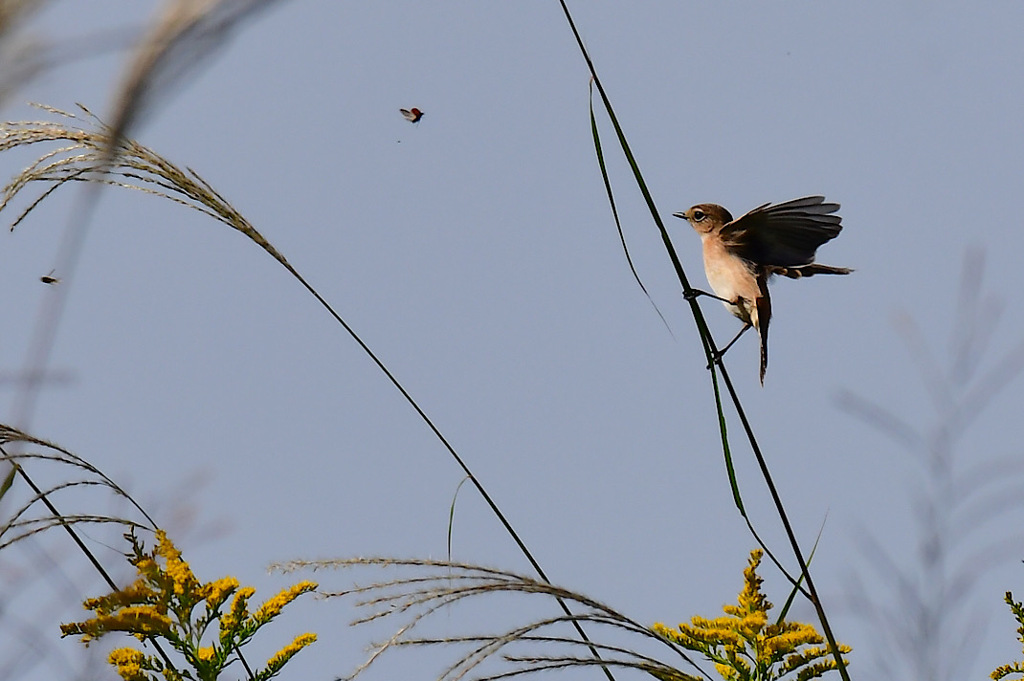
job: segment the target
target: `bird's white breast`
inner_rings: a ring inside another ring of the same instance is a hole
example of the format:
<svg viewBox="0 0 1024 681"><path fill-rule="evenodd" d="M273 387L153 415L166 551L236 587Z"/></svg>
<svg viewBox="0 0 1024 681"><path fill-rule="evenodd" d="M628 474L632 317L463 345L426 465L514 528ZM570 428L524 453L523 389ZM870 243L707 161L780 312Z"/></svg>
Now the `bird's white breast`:
<svg viewBox="0 0 1024 681"><path fill-rule="evenodd" d="M718 296L730 301L740 301L739 305L732 303L723 303L731 313L746 323L751 323L750 307L760 294L755 277L742 259L728 252L716 235L701 235L703 247L703 255L706 277L714 293Z"/></svg>

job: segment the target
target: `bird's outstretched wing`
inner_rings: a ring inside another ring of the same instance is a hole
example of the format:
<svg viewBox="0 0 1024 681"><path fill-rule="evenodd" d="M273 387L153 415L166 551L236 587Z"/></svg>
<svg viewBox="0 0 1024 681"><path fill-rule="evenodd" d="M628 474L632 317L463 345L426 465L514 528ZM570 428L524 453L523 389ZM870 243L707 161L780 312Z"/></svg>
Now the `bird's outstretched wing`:
<svg viewBox="0 0 1024 681"><path fill-rule="evenodd" d="M839 234L842 228L840 216L833 214L841 207L835 203L824 203L824 196L810 196L773 205L769 203L758 207L725 225L721 231L721 238L729 251L747 260L761 265L794 266L810 264L814 260L816 249Z"/></svg>

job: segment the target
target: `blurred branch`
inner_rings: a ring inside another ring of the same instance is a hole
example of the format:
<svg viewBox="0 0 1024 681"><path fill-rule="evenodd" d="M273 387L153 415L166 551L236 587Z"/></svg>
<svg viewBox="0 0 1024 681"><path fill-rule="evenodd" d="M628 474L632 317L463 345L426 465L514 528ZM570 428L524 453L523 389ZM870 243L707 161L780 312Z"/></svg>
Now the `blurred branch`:
<svg viewBox="0 0 1024 681"><path fill-rule="evenodd" d="M1019 553L1020 533L989 541L981 546L972 545L980 527L992 524L1000 515L1024 509L1020 486L1024 479L1024 464L1018 454L994 456L983 448L971 448L968 460L957 446L969 428L1024 371L1024 341L1017 344L1000 357L992 358L992 345L1003 305L996 297L983 295L984 256L979 250L966 253L954 318L948 369L942 367L919 325L906 312L897 316L896 327L930 397L933 412L926 426L915 426L886 407L846 390L839 395L838 405L859 420L888 437L920 465L909 498L918 537L911 556L887 550L869 533L859 539L862 556L885 591L866 587L861 579L850 580L846 599L857 615L867 622L876 639L877 673L894 679L914 678L955 681L964 677L983 636L984 620L971 598L984 574L1009 556Z"/></svg>
<svg viewBox="0 0 1024 681"><path fill-rule="evenodd" d="M256 13L272 5L277 0L165 0L163 7L139 43L115 95L110 127L112 140L118 140L129 133L135 122L157 97L167 93L200 65L207 62L211 54L229 43L230 34Z"/></svg>

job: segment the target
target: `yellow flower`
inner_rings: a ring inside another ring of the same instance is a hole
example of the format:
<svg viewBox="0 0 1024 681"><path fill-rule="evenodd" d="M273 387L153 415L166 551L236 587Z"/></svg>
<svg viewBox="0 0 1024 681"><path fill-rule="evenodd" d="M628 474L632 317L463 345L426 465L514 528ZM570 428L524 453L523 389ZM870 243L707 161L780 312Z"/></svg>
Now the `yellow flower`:
<svg viewBox="0 0 1024 681"><path fill-rule="evenodd" d="M156 548L147 553L133 535L128 535L133 551L129 558L140 577L127 588L85 601L85 607L95 614L86 621L60 625L64 635L79 635L85 644L110 632L126 632L141 640L160 639L168 644L192 666L178 671L167 658L149 657L136 650L127 648L115 650L108 659L116 668L123 681L154 681L160 675L167 681L183 681L194 678L217 679L232 657L226 653L246 645L259 628L279 614L283 608L300 595L316 588L315 582L301 582L271 598L253 615L249 615L248 604L255 591L252 587L239 588L239 580L229 576L204 584L197 579L179 551L162 531L156 531ZM267 679L274 675L301 649L316 640L315 634L304 634L273 656L256 678ZM215 645L204 646L199 643L214 634L208 628L215 623L220 625ZM206 601L205 614L192 614L201 601ZM227 612L221 614L220 609L233 593L234 597Z"/></svg>
<svg viewBox="0 0 1024 681"><path fill-rule="evenodd" d="M231 637L248 614L247 608L248 600L255 594L255 589L251 587L243 587L236 592L229 611L220 616L221 639L222 644L226 638Z"/></svg>
<svg viewBox="0 0 1024 681"><path fill-rule="evenodd" d="M184 681L184 678L181 673L174 669L169 667L164 667L161 672L166 680L167 681Z"/></svg>
<svg viewBox="0 0 1024 681"><path fill-rule="evenodd" d="M738 672L732 664L715 663L716 671L727 681L731 681L734 679L742 678L738 676Z"/></svg>
<svg viewBox="0 0 1024 681"><path fill-rule="evenodd" d="M313 633L306 633L296 637L291 644L283 648L268 660L266 670L271 674L275 673L299 651L317 640L317 636Z"/></svg>
<svg viewBox="0 0 1024 681"><path fill-rule="evenodd" d="M155 537L157 541L157 547L155 553L160 556L166 559L180 559L181 553L168 537L165 531L158 528L155 532Z"/></svg>
<svg viewBox="0 0 1024 681"><path fill-rule="evenodd" d="M996 681L1002 679L1008 675L1015 672L1019 673L1024 672L1024 668L1018 663L1015 663L998 667L990 674L990 678Z"/></svg>
<svg viewBox="0 0 1024 681"><path fill-rule="evenodd" d="M685 647L688 638L691 642L712 645L730 645L737 646L742 644L740 634L727 627L716 627L713 622L704 621L699 623L700 618L695 617L693 626L683 623L678 626L682 636L680 641Z"/></svg>
<svg viewBox="0 0 1024 681"><path fill-rule="evenodd" d="M227 598L239 587L239 583L237 579L229 576L208 584L203 587L208 609L214 610L220 607Z"/></svg>
<svg viewBox="0 0 1024 681"><path fill-rule="evenodd" d="M83 642L87 644L93 639L98 638L109 632L118 631L141 634L147 636L162 634L168 632L172 625L170 619L151 606L131 606L122 609L115 614L109 615L99 615L85 622L61 624L62 636L75 635L81 635Z"/></svg>
<svg viewBox="0 0 1024 681"><path fill-rule="evenodd" d="M171 580L174 593L179 596L196 592L200 585L191 570L188 563L182 559L180 551L174 545L163 530L156 530L156 536L158 544L155 554L164 558L166 566L163 571Z"/></svg>
<svg viewBox="0 0 1024 681"><path fill-rule="evenodd" d="M86 599L83 603L84 608L95 612L100 615L108 614L122 607L135 604L142 604L152 601L155 593L141 577L131 585L123 589L115 591L105 596Z"/></svg>
<svg viewBox="0 0 1024 681"><path fill-rule="evenodd" d="M254 621L260 624L265 623L277 616L280 612L282 608L291 602L300 595L313 590L317 588L318 584L310 581L304 581L282 591L259 607L253 617Z"/></svg>
<svg viewBox="0 0 1024 681"><path fill-rule="evenodd" d="M1004 599L1020 626L1017 630L1018 636L1018 640L1024 643L1024 604L1013 601L1012 592L1006 591ZM1024 675L1024 663L1018 661L1010 664L1000 666L990 674L990 678L997 681L1006 677L1011 674L1019 674Z"/></svg>
<svg viewBox="0 0 1024 681"><path fill-rule="evenodd" d="M124 681L147 681L148 677L143 669L142 665L145 661L145 655L141 652L131 648L119 648L111 651L108 656L108 662L112 665L116 666L118 673Z"/></svg>
<svg viewBox="0 0 1024 681"><path fill-rule="evenodd" d="M764 553L758 549L751 552L748 566L744 571L745 585L738 598L739 605L748 612L760 611L764 612L772 608L773 604L769 602L761 591L763 579L755 573Z"/></svg>
<svg viewBox="0 0 1024 681"><path fill-rule="evenodd" d="M817 644L822 643L824 640L811 625L799 623L791 623L797 625L793 629L767 638L763 641L765 653L774 658L791 653L802 645Z"/></svg>
<svg viewBox="0 0 1024 681"><path fill-rule="evenodd" d="M791 672L797 672L796 681L808 681L836 668L837 664L828 651L810 645L822 643L823 639L812 625L782 620L771 624L768 611L773 607L761 590L763 579L756 573L763 552L756 550L751 552L749 563L744 572L744 585L735 605L722 606L725 616L709 619L694 615L689 623L681 623L675 631L659 623L651 626L654 633L677 643L684 648L702 653L726 681L745 681L755 678L764 681L777 681ZM850 647L839 645L840 653L850 653Z"/></svg>
<svg viewBox="0 0 1024 681"><path fill-rule="evenodd" d="M738 617L734 626L739 634L744 638L751 639L760 634L767 624L767 613L763 611L758 611L743 615Z"/></svg>

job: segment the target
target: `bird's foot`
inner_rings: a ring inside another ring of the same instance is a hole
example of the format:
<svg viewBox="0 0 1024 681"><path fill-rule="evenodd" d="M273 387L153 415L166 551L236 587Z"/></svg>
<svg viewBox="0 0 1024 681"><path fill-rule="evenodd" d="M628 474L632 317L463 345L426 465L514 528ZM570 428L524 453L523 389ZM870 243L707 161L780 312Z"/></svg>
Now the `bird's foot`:
<svg viewBox="0 0 1024 681"><path fill-rule="evenodd" d="M711 357L711 361L706 368L711 370L713 364L718 364L720 365L725 354L739 339L749 328L752 328L750 324L745 324L739 332L725 347L720 350L713 349L710 351Z"/></svg>
<svg viewBox="0 0 1024 681"><path fill-rule="evenodd" d="M737 301L732 301L712 293L698 289L692 288L683 291L682 295L684 299L690 301L695 299L700 296L705 296L711 298L730 304L735 304Z"/></svg>
<svg viewBox="0 0 1024 681"><path fill-rule="evenodd" d="M710 354L711 354L711 360L705 368L710 371L715 364L721 365L721 363L725 353L722 351L712 350Z"/></svg>

